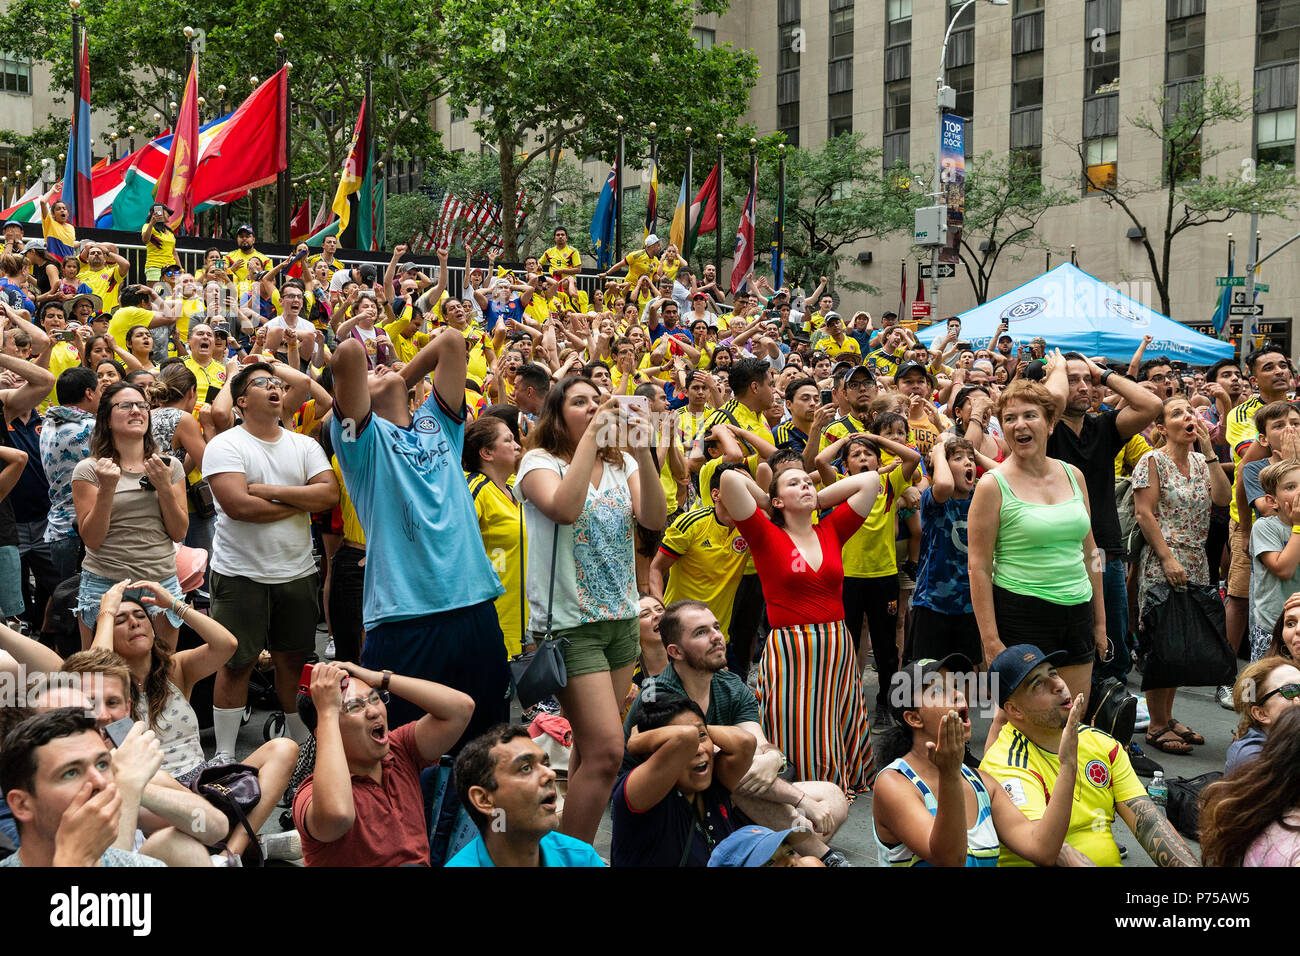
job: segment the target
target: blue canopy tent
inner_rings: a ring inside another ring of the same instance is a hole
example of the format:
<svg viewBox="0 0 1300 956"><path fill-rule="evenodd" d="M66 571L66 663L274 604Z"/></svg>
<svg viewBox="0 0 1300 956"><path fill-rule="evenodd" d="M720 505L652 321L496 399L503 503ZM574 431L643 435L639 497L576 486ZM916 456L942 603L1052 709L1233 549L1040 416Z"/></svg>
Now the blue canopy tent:
<svg viewBox="0 0 1300 956"><path fill-rule="evenodd" d="M1234 346L1186 327L1099 280L1067 262L1013 290L962 314L962 339L977 348L992 348L991 339L1003 320L1017 345L1027 345L1031 337L1042 336L1050 347L1104 357L1113 362L1127 362L1148 334L1154 337L1145 357L1163 356L1184 361L1193 366L1207 366L1234 355ZM916 337L927 347L944 335L947 326L940 322L920 331Z"/></svg>

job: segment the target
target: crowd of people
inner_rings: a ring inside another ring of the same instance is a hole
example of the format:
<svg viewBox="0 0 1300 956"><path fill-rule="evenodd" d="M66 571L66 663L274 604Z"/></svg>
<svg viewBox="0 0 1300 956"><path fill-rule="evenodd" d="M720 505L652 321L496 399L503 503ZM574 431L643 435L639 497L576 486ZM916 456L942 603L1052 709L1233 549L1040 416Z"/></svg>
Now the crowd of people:
<svg viewBox="0 0 1300 956"><path fill-rule="evenodd" d="M751 275L735 295L654 235L591 285L563 227L545 252L511 272L493 251L452 289L446 249L432 276L395 248L386 270L341 262L334 239L274 263L243 225L234 251L208 250L200 271L184 271L161 204L142 228L143 275L111 244L79 240L56 202L36 239L6 222L0 264L0 664L27 692L0 711L0 865L237 866L296 859L308 866L848 866L834 836L867 792L880 865L1120 865L1117 815L1158 866L1300 863L1293 704L1300 693L1300 417L1294 364L1273 344L1200 370L1161 356L1084 356L999 330L987 347L971 347L954 316L930 348L895 313L842 315L827 277L807 296ZM1141 782L1207 739L1175 716L1176 686L1143 686L1143 745L1091 724L1106 679L1123 684L1178 642L1194 595L1206 649L1250 658L1240 675L1216 678L1217 701L1239 715L1224 779L1205 790L1197 857ZM512 706L516 670L556 649L566 672L540 700ZM282 714L282 730L254 749L239 741L252 693ZM986 741L971 741L974 712L992 717ZM604 819L612 832L606 859L592 847ZM441 780L443 801L430 813L430 782Z"/></svg>

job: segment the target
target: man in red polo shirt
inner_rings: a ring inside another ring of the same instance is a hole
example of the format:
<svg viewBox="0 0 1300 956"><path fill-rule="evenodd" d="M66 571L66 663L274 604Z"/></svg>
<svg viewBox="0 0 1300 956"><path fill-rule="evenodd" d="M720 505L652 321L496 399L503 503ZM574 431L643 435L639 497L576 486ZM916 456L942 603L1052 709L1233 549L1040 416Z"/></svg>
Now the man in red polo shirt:
<svg viewBox="0 0 1300 956"><path fill-rule="evenodd" d="M316 737L315 771L299 786L292 810L307 866L371 866L430 865L429 846L419 772L436 762L456 743L470 719L475 704L468 695L430 681L372 671L350 663L320 663L312 669L309 700L299 697L299 713ZM390 691L426 712L424 717L389 732L386 706Z"/></svg>

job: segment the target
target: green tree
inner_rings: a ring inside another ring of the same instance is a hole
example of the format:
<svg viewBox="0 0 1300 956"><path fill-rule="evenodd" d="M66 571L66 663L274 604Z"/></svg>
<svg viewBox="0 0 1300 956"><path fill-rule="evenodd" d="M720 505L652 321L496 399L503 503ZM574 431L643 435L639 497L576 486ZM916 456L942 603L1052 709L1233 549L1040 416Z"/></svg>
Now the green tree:
<svg viewBox="0 0 1300 956"><path fill-rule="evenodd" d="M390 248L401 243L408 243L422 234L428 233L436 221L440 207L433 202L424 192L418 191L390 196L387 200L385 220L385 247Z"/></svg>
<svg viewBox="0 0 1300 956"><path fill-rule="evenodd" d="M711 132L731 130L748 105L748 93L757 78L755 55L723 45L702 51L691 34L696 14L724 12L728 0L626 0L617 4L599 0L571 0L563 5L527 3L520 0L443 0L438 35L440 48L456 51L441 64L446 80L443 88L453 109L465 113L477 107L476 131L497 150L503 206L513 208L520 179L530 167L561 151L611 160L617 149L617 116L623 115L627 157L645 157L650 122L663 123L669 118L679 127ZM684 147L684 135L664 128L662 142L669 154ZM503 237L507 250L516 250L518 238L508 222Z"/></svg>
<svg viewBox="0 0 1300 956"><path fill-rule="evenodd" d="M1149 109L1145 107L1128 121L1140 133L1157 141L1163 152L1162 176L1159 182L1117 177L1114 182L1093 180L1090 187L1109 205L1120 209L1139 231L1159 297L1161 313L1169 315L1172 253L1176 238L1189 230L1226 221L1239 212L1286 216L1297 205L1296 183L1290 168L1256 167L1246 148L1234 143L1207 148L1203 134L1216 127L1238 125L1253 118L1252 98L1243 95L1238 85L1218 76L1207 77L1199 89L1183 92L1176 101L1166 96L1157 96ZM1240 170L1221 176L1204 174L1204 162L1217 156L1241 151L1245 154ZM1158 212L1148 219L1138 207L1140 198L1159 196ZM1084 183L1089 183L1085 144L1075 144Z"/></svg>
<svg viewBox="0 0 1300 956"><path fill-rule="evenodd" d="M987 152L973 158L966 171L964 216L959 256L978 303L987 302L995 270L1002 258L1017 262L1031 249L1047 250L1047 246L1038 236L1036 230L1039 222L1048 210L1077 201L1077 193L1043 184L1037 170L1015 161L1008 156L997 157ZM932 182L932 172L920 175L920 181Z"/></svg>

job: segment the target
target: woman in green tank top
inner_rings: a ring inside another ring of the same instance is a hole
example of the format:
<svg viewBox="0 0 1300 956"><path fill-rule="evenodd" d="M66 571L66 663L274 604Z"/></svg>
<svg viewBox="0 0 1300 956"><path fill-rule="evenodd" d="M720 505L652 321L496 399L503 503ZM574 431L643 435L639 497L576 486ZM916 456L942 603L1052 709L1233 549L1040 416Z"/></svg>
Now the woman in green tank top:
<svg viewBox="0 0 1300 956"><path fill-rule="evenodd" d="M1034 643L1046 652L1065 651L1058 670L1074 695L1089 693L1094 654L1105 656L1107 649L1102 583L1103 557L1097 553L1091 529L1089 504L1083 478L1075 467L1047 456L1046 446L1057 416L1056 404L1044 384L1018 379L999 397L998 416L1009 450L1007 459L977 484L969 515L969 565L972 601L988 662L1008 645ZM1048 362L1061 361L1057 353Z"/></svg>

